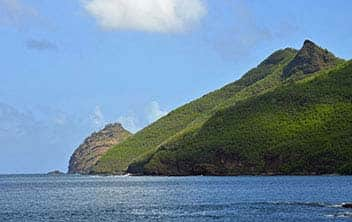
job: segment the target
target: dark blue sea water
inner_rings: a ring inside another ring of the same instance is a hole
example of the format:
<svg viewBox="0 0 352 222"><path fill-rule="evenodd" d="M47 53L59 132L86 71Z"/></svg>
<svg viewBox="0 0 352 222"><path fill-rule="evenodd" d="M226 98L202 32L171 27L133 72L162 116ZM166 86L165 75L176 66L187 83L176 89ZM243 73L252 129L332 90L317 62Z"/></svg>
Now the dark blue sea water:
<svg viewBox="0 0 352 222"><path fill-rule="evenodd" d="M115 221L256 221L260 222L285 221L352 221L352 209L345 209L339 206L342 202L352 201L352 177L328 176L300 177L131 177L113 176L109 177L91 176L74 176L20 175L0 176L0 221Z"/></svg>

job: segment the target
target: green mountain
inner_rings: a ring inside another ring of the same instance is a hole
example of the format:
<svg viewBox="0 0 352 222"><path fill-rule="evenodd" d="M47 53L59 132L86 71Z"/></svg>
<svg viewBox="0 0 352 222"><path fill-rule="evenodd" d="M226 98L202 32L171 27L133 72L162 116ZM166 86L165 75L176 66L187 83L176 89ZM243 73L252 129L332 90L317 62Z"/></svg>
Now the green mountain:
<svg viewBox="0 0 352 222"><path fill-rule="evenodd" d="M303 47L298 51L289 48L275 52L255 68L246 73L241 79L175 110L123 142L108 150L92 169L91 173L100 173L117 174L126 172L143 174L164 175L186 175L201 174L222 175L286 173L329 173L349 170L348 161L352 161L351 154L350 137L352 130L351 117L351 75L345 74L351 71L350 64L342 61L310 41L305 41Z"/></svg>
<svg viewBox="0 0 352 222"><path fill-rule="evenodd" d="M322 73L314 78L294 83L257 97L249 99L221 111L212 116L200 129L178 140L163 145L144 166L144 173L149 174L174 175L191 175L195 174L212 175L265 174L311 174L352 173L352 61L335 69Z"/></svg>

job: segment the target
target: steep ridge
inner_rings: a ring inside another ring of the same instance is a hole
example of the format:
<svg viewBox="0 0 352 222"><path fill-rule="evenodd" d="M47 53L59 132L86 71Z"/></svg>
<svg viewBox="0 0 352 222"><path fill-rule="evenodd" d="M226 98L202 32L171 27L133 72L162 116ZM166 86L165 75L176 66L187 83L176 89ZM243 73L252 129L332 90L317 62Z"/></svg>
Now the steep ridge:
<svg viewBox="0 0 352 222"><path fill-rule="evenodd" d="M343 123L350 123L347 114L347 122L343 122L341 114L349 111L350 98L345 88L339 86L340 81L333 85L327 84L328 88L320 88L311 83L333 74L350 68L345 62L326 50L322 49L307 39L299 51L289 48L275 52L258 66L247 73L239 80L204 96L177 109L139 132L125 141L115 146L103 155L91 169L91 173L98 174L119 174L127 172L137 174L166 175L190 175L199 174L222 175L255 174L318 174L349 170L349 165L345 161L349 154L349 148L343 145L339 146L347 156L342 161L340 153L331 158L312 146L329 147L337 138L346 142L346 134L349 130L348 125L339 129L337 125L343 126ZM347 100L341 101L339 97L330 96L330 87L340 87L343 99L347 95ZM329 111L337 115L329 115L340 124L326 126L324 118L328 115L324 112ZM322 98L323 104L317 104L309 100L310 96L315 99ZM326 127L331 127L336 134L327 134ZM321 123L324 128L318 128L314 123ZM323 81L317 81L319 86L327 83ZM318 163L314 166L314 157L318 159ZM269 131L263 124L272 126ZM299 99L294 97L295 93L299 95ZM328 149L327 153L336 152ZM311 90L316 93L308 95ZM270 101L275 104L271 108ZM319 155L327 161L319 159ZM282 132L274 131L281 128ZM341 109L335 110L341 104ZM305 137L303 131L310 137ZM337 135L333 139L330 135ZM300 158L291 158L296 155ZM308 155L304 160L304 154ZM279 105L274 102L280 101ZM242 104L252 104L247 106Z"/></svg>
<svg viewBox="0 0 352 222"><path fill-rule="evenodd" d="M179 108L171 112L166 116L153 123L122 143L115 146L99 159L97 163L92 169L92 173L99 174L118 174L125 173L129 165L131 171L139 171L139 161L145 162L158 148L162 144L175 139L200 128L205 121L210 118L212 114L237 102L263 93L280 85L282 81L281 75L283 67L291 61L298 51L288 48L275 52L255 68L246 73L241 79L222 88L206 95Z"/></svg>
<svg viewBox="0 0 352 222"><path fill-rule="evenodd" d="M339 65L332 69L322 71L309 78L285 85L265 94L248 99L216 113L204 124L202 128L178 140L165 144L144 164L142 173L153 175L222 175L263 174L267 175L276 174L330 174L335 173L352 174L352 61Z"/></svg>
<svg viewBox="0 0 352 222"><path fill-rule="evenodd" d="M274 86L267 88L271 90L262 90L262 93L266 93L280 86L286 85L292 83L308 76L306 75L300 76L301 71L300 68L305 69L308 63L312 63L313 65L317 61L323 60L326 56L325 51L330 56L331 55L327 50L323 50L307 39L300 50L296 54L294 58L285 66L270 75L266 75L266 77L247 87L232 97L232 101L233 101L244 92L253 92L253 88L256 90L260 89L264 86L272 85ZM165 154L165 152L158 152L165 149L166 146L168 150L173 150L185 141L189 140L191 138L201 130L202 126L198 128L194 128L194 130L185 132L175 136L170 140L164 142L157 152L138 160L130 165L128 171L132 173L145 174L177 174L176 172L169 171L163 172L162 164L156 160L160 153ZM290 69L295 70L293 77L296 78L283 78L285 74L284 73L290 65ZM334 61L329 65L324 66L326 67L333 67L333 64L340 64L344 61L333 56L329 61ZM258 96L261 94L251 94L245 93L243 97L247 99ZM304 60L309 62L307 63L303 62L299 62L302 56L307 54L309 51L307 58ZM197 140L192 140L192 144L186 145L189 149L193 143L197 143ZM189 150L184 154L192 156L192 150ZM188 169L193 168L187 163L183 168ZM328 70L322 66L317 70ZM183 173L188 174L196 173L194 171L190 172L183 172ZM310 54L315 58L310 61L309 56ZM314 76L318 73L311 73L310 77ZM268 59L262 63L267 64L269 60ZM292 66L292 64L296 64L299 68ZM317 55L320 55L324 58L318 58ZM236 105L236 103L232 103L230 106ZM176 163L182 163L182 159ZM157 170L155 166L160 166ZM182 169L178 174L182 174ZM242 79L246 78L246 74ZM226 106L222 108L226 110ZM165 162L173 162L169 160ZM197 151L201 153L201 150ZM176 167L180 169L180 166ZM324 51L324 53L320 52Z"/></svg>
<svg viewBox="0 0 352 222"><path fill-rule="evenodd" d="M129 138L132 134L123 128L121 124L116 123L114 124L108 124L101 130L92 134L84 140L84 142L75 150L70 159L69 164L69 168L68 173L73 174L73 173L86 174L90 173L92 166L97 162L99 158L107 152L112 146L117 144Z"/></svg>

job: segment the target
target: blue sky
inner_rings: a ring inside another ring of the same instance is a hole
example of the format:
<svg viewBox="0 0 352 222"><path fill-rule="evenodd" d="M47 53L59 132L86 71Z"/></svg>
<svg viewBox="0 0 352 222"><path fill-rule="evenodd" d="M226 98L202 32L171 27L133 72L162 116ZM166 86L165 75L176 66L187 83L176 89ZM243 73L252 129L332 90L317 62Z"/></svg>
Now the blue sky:
<svg viewBox="0 0 352 222"><path fill-rule="evenodd" d="M120 122L128 129L135 132L175 108L235 80L277 49L288 47L299 48L305 39L310 39L339 56L348 59L352 57L352 2L348 0L328 1L298 1L254 0L250 1L224 0L52 0L0 0L0 44L1 48L0 101L0 173L40 173L55 169L66 171L69 157L86 136L109 122Z"/></svg>

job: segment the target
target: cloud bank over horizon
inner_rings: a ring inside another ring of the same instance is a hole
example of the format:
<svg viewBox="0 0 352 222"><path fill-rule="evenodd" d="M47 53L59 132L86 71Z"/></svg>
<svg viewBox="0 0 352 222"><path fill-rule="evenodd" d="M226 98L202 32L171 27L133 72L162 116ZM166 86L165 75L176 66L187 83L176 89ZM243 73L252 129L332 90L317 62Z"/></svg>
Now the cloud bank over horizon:
<svg viewBox="0 0 352 222"><path fill-rule="evenodd" d="M0 102L0 136L1 150L2 154L0 158L1 163L0 168L0 173L44 173L51 170L57 169L66 171L67 164L69 157L74 149L81 143L83 139L95 129L96 123L88 117L84 118L77 116L58 110L47 107L39 107L28 109L21 109L5 103Z"/></svg>
<svg viewBox="0 0 352 222"><path fill-rule="evenodd" d="M62 110L47 106L37 106L22 108L6 103L0 102L0 139L2 155L0 160L3 164L0 167L0 173L44 173L56 169L66 171L68 160L72 153L83 140L93 132L96 132L104 128L106 124L118 122L122 124L124 128L131 132L135 133L149 124L167 114L167 112L161 108L157 101L153 101L146 103L142 113L128 113L117 118L106 116L103 107L97 105L91 109L89 113L82 114L76 113L69 113ZM16 159L21 159L20 163L14 166L10 164L17 161Z"/></svg>
<svg viewBox="0 0 352 222"><path fill-rule="evenodd" d="M198 23L207 12L205 5L199 0L145 0L141 1L137 0L87 0L82 3L88 13L95 17L99 25L106 30L127 30L153 32L166 33L175 33L184 32L190 29L194 25Z"/></svg>

